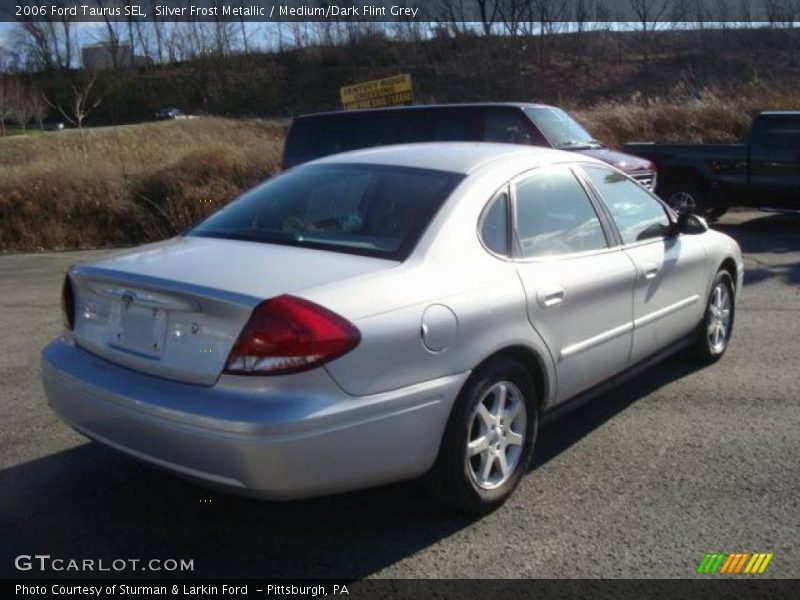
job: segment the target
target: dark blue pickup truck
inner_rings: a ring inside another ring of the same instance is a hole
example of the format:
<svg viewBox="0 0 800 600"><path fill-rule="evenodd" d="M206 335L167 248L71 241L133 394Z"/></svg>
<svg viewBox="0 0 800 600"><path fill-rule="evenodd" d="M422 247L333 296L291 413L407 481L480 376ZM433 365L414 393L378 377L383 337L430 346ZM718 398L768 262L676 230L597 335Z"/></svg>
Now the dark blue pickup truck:
<svg viewBox="0 0 800 600"><path fill-rule="evenodd" d="M731 206L750 206L777 210L800 211L800 111L761 112L754 118L747 143L731 145L711 144L698 145L635 143L623 146L624 151L650 160L657 166L658 176L657 193L675 209L704 215L710 219L718 218Z"/></svg>

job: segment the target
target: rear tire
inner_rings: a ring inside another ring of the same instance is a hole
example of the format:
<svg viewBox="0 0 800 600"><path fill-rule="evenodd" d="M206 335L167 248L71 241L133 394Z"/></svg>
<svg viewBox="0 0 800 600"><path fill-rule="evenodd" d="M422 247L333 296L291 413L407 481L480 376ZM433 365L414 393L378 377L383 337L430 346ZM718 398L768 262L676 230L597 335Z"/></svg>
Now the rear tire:
<svg viewBox="0 0 800 600"><path fill-rule="evenodd" d="M457 398L446 427L436 462L424 480L428 490L440 502L470 513L485 514L497 508L510 496L528 469L532 458L538 428L539 404L532 377L520 363L512 359L500 358L487 364L472 374Z"/></svg>
<svg viewBox="0 0 800 600"><path fill-rule="evenodd" d="M733 330L735 310L733 278L729 272L723 269L718 272L714 280L706 305L704 316L697 329L696 338L691 350L692 356L701 363L710 364L720 359L725 352L729 344Z"/></svg>

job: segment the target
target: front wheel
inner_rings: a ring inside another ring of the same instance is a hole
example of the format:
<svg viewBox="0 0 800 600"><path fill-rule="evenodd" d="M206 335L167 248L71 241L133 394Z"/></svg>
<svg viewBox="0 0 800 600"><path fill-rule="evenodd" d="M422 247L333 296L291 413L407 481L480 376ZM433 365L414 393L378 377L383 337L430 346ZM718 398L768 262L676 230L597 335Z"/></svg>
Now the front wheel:
<svg viewBox="0 0 800 600"><path fill-rule="evenodd" d="M501 505L516 488L531 463L538 424L538 403L532 378L527 370L518 362L510 359L497 359L473 373L457 399L446 428L437 461L426 479L429 489L438 500L471 513L487 513Z"/></svg>
<svg viewBox="0 0 800 600"><path fill-rule="evenodd" d="M732 275L725 270L720 270L715 277L707 303L704 318L698 327L696 339L693 348L693 355L702 362L711 363L719 360L726 350L732 334L735 314L734 291Z"/></svg>

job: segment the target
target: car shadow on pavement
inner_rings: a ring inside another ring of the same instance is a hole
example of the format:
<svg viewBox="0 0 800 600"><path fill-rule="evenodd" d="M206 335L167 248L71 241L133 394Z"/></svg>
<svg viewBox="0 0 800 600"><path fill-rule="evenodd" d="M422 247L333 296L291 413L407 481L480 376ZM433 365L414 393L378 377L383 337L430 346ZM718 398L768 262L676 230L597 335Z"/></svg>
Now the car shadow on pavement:
<svg viewBox="0 0 800 600"><path fill-rule="evenodd" d="M194 577L289 578L336 578L357 579L374 574L470 526L479 518L448 511L431 502L416 481L330 497L283 503L266 502L214 492L136 462L96 443L85 443L68 450L0 471L0 535L6 542L0 545L0 576L77 576L81 573L20 573L13 568L14 557L21 554L47 554L59 558L172 558L194 559ZM676 357L580 407L556 423L542 428L533 471L570 448L573 444L647 394L694 371L697 367ZM127 576L159 577L188 574L143 571L122 573Z"/></svg>
<svg viewBox="0 0 800 600"><path fill-rule="evenodd" d="M14 568L14 557L23 554L44 554L66 558L181 558L194 560L194 577L289 578L361 578L397 562L471 524L476 518L449 512L430 503L416 481L324 498L282 503L267 502L215 492L138 463L96 443L85 444L0 472L0 577L80 576L75 573L18 573ZM126 576L139 577L188 576L180 573L125 572Z"/></svg>
<svg viewBox="0 0 800 600"><path fill-rule="evenodd" d="M675 381L686 377L703 368L702 365L684 358L679 354L648 369L602 395L592 399L541 428L539 435L538 447L531 470L537 469L566 450L587 435L640 399Z"/></svg>
<svg viewBox="0 0 800 600"><path fill-rule="evenodd" d="M712 227L736 239L743 251L749 258L745 278L745 285L753 285L777 276L790 285L800 285L800 262L781 262L780 256L800 251L800 214L756 213L760 216L738 223L727 222L717 223ZM761 254L778 255L778 265L772 260L765 261L757 256Z"/></svg>

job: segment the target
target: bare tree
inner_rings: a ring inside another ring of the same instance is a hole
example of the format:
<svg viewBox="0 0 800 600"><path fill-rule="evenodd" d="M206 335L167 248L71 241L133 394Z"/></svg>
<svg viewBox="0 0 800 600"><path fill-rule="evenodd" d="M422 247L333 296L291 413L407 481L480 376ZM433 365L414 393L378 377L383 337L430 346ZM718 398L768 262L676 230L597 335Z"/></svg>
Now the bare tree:
<svg viewBox="0 0 800 600"><path fill-rule="evenodd" d="M498 14L499 12L499 19L505 29L510 36L516 36L520 31L522 23L526 16L529 15L528 0L502 0L499 5Z"/></svg>
<svg viewBox="0 0 800 600"><path fill-rule="evenodd" d="M668 0L629 0L630 5L636 17L644 32L654 31L659 25L666 13L669 6Z"/></svg>
<svg viewBox="0 0 800 600"><path fill-rule="evenodd" d="M550 43L564 21L568 20L567 9L567 0L530 0L528 3L530 12L527 18L528 24L527 33L531 36L534 32L538 33L540 50L539 57L541 65L547 65L550 61ZM537 29L532 29L535 22Z"/></svg>
<svg viewBox="0 0 800 600"><path fill-rule="evenodd" d="M240 32L244 55L248 55L250 51L247 28L245 18L242 13L239 18L240 22ZM244 9L244 0L239 0L239 6Z"/></svg>
<svg viewBox="0 0 800 600"><path fill-rule="evenodd" d="M30 105L30 111L31 117L36 123L39 129L43 131L43 123L49 112L49 107L42 91L37 88L32 86L29 90L29 94L28 101Z"/></svg>
<svg viewBox="0 0 800 600"><path fill-rule="evenodd" d="M59 111L64 118L78 129L82 150L84 163L88 163L88 155L83 125L85 120L89 115L101 102L101 97L93 95L93 88L96 82L97 77L96 73L92 73L90 78L82 83L76 83L71 86L72 94L66 109L60 104L54 104L45 98L48 104Z"/></svg>
<svg viewBox="0 0 800 600"><path fill-rule="evenodd" d="M155 63L161 63L163 59L164 33L164 23L156 14L157 0L150 0L150 9L148 14L151 14L153 20L151 25L155 39Z"/></svg>
<svg viewBox="0 0 800 600"><path fill-rule="evenodd" d="M7 119L10 118L10 108L11 96L10 85L11 77L3 73L0 73L0 135L5 136L6 134L6 128L5 124Z"/></svg>
<svg viewBox="0 0 800 600"><path fill-rule="evenodd" d="M573 12L574 16L574 20L577 30L579 40L580 39L588 23L595 17L596 7L596 0L575 0Z"/></svg>
<svg viewBox="0 0 800 600"><path fill-rule="evenodd" d="M652 34L659 26L669 7L669 0L629 0L629 2L637 21L641 25L642 37L642 45L643 59L646 65L649 63L650 55L650 45Z"/></svg>
<svg viewBox="0 0 800 600"><path fill-rule="evenodd" d="M57 25L53 22L42 22L30 20L21 20L18 25L21 32L20 42L26 54L31 67L35 69L48 70L58 66L62 63L63 59L60 55L60 45ZM34 19L32 17L22 19Z"/></svg>
<svg viewBox="0 0 800 600"><path fill-rule="evenodd" d="M438 13L434 16L440 26L440 30L448 34L452 33L453 36L465 35L468 31L466 12L464 4L464 0L441 0Z"/></svg>
<svg viewBox="0 0 800 600"><path fill-rule="evenodd" d="M8 115L24 132L31 119L33 110L31 100L31 90L28 84L18 77L10 78L8 87L6 92L8 96Z"/></svg>
<svg viewBox="0 0 800 600"><path fill-rule="evenodd" d="M104 14L102 17L106 27L106 36L103 41L107 44L112 66L116 70L120 65L120 35L117 29L117 22L111 17ZM104 8L104 0L94 0L101 9ZM107 2L110 0L105 0Z"/></svg>
<svg viewBox="0 0 800 600"><path fill-rule="evenodd" d="M764 0L764 9L767 20L772 28L779 27L792 27L797 16L797 13L800 8L800 2L797 0Z"/></svg>
<svg viewBox="0 0 800 600"><path fill-rule="evenodd" d="M498 18L498 13L500 6L500 0L475 0L480 18L485 37L491 35L493 26Z"/></svg>

